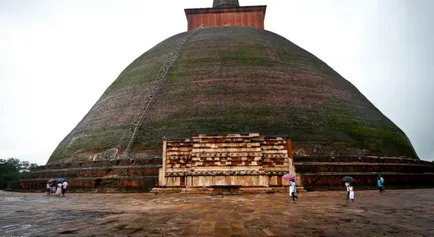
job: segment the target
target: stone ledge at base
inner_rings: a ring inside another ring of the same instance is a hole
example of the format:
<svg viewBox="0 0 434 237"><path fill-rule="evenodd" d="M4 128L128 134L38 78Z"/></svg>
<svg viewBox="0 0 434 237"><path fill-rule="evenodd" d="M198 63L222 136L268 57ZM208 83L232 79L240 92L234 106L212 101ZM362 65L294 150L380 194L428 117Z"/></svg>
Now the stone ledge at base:
<svg viewBox="0 0 434 237"><path fill-rule="evenodd" d="M181 193L183 189L183 187L155 187L149 192L157 194L160 193Z"/></svg>
<svg viewBox="0 0 434 237"><path fill-rule="evenodd" d="M280 193L289 193L289 187L287 186L283 186L285 187L272 187L273 192ZM303 186L297 185L297 192L306 192L305 188Z"/></svg>
<svg viewBox="0 0 434 237"><path fill-rule="evenodd" d="M221 195L228 195L255 194L259 194L281 192L289 192L287 187L245 187L239 186L239 190L233 193L229 192L219 191L215 189L217 187L156 187L151 190L151 193L172 193L193 194L198 194Z"/></svg>
<svg viewBox="0 0 434 237"><path fill-rule="evenodd" d="M240 189L241 185L213 185L210 187L214 190L213 191L211 195L241 195L242 193Z"/></svg>

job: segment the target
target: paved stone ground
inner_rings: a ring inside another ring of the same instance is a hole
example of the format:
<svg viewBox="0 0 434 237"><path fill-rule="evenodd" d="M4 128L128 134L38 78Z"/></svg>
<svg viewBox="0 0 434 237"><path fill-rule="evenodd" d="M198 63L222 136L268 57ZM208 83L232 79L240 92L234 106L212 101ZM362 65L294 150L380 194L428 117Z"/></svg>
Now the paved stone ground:
<svg viewBox="0 0 434 237"><path fill-rule="evenodd" d="M434 236L434 189L421 189L419 190L388 190L383 196L375 191L356 191L356 203L348 203L344 200L345 192L316 192L300 193L300 199L295 204L291 202L286 194L272 194L229 196L217 196L174 194L76 194L72 193L63 198L48 196L32 193L16 193L0 192L0 236L170 236L287 236Z"/></svg>

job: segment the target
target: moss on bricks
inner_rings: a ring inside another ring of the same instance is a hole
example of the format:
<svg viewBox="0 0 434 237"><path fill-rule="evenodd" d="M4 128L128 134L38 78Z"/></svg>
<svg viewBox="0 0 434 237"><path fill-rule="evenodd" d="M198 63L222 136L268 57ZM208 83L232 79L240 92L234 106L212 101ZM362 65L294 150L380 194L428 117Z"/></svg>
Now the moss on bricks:
<svg viewBox="0 0 434 237"><path fill-rule="evenodd" d="M417 157L406 135L373 105L349 82L343 78L325 63L313 55L284 38L272 32L245 27L213 27L199 30L183 47L177 60L169 71L163 86L157 93L141 127L137 139L132 148L133 153L161 155L162 137L177 138L185 138L202 133L224 133L258 132L265 136L282 136L291 138L297 146L307 147L318 143L323 144L325 151L335 143L342 144L344 150L363 150L363 154L372 155ZM176 47L186 37L187 31L163 41L139 57L126 68L106 91L104 96L110 96L110 100L93 107L82 121L59 145L50 158L49 163L71 159L84 159L85 155L93 154L115 147L123 150L129 142L128 135L134 119L138 117L150 90L161 67ZM100 113L111 108L116 110L112 113ZM118 128L112 124L124 124ZM126 95L126 91L132 95Z"/></svg>

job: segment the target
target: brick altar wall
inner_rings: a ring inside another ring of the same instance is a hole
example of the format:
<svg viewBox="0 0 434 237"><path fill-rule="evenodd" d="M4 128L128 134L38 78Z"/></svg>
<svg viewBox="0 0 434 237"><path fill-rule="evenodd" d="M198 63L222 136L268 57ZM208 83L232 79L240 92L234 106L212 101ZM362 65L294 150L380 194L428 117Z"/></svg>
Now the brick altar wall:
<svg viewBox="0 0 434 237"><path fill-rule="evenodd" d="M281 176L289 172L288 153L288 144L291 141L280 137L262 137L258 134L252 133L250 134L206 135L201 135L188 139L183 139L165 140L163 143L163 167L160 172L159 185L166 187L210 187L214 185L239 185L243 187L259 187L282 186Z"/></svg>

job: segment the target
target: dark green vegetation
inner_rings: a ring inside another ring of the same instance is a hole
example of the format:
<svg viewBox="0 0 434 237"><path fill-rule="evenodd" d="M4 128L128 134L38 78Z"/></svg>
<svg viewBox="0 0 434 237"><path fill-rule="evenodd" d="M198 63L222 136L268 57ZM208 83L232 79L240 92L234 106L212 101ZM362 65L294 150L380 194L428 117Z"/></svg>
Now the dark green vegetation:
<svg viewBox="0 0 434 237"><path fill-rule="evenodd" d="M337 154L417 157L406 135L374 106L351 84L318 58L282 37L271 32L245 27L214 27L200 30L192 39L185 44L178 59L168 74L162 88L157 94L140 130L138 138L132 149L133 154L161 155L162 138L185 138L202 133L214 134L258 132L262 135L290 137L293 141L295 151L302 149L308 154ZM138 58L124 70L72 132L63 140L50 158L49 163L62 162L73 160L86 160L96 153L112 148L118 148L120 152L124 150L146 99L155 86L155 78L160 68L176 46L188 34L182 33L165 40Z"/></svg>
<svg viewBox="0 0 434 237"><path fill-rule="evenodd" d="M24 172L28 172L37 167L37 164L31 163L27 161L21 161L18 159L14 158L10 158L8 159L0 159L0 189L5 189L7 186L8 182L13 181L18 181L19 179L20 174Z"/></svg>

